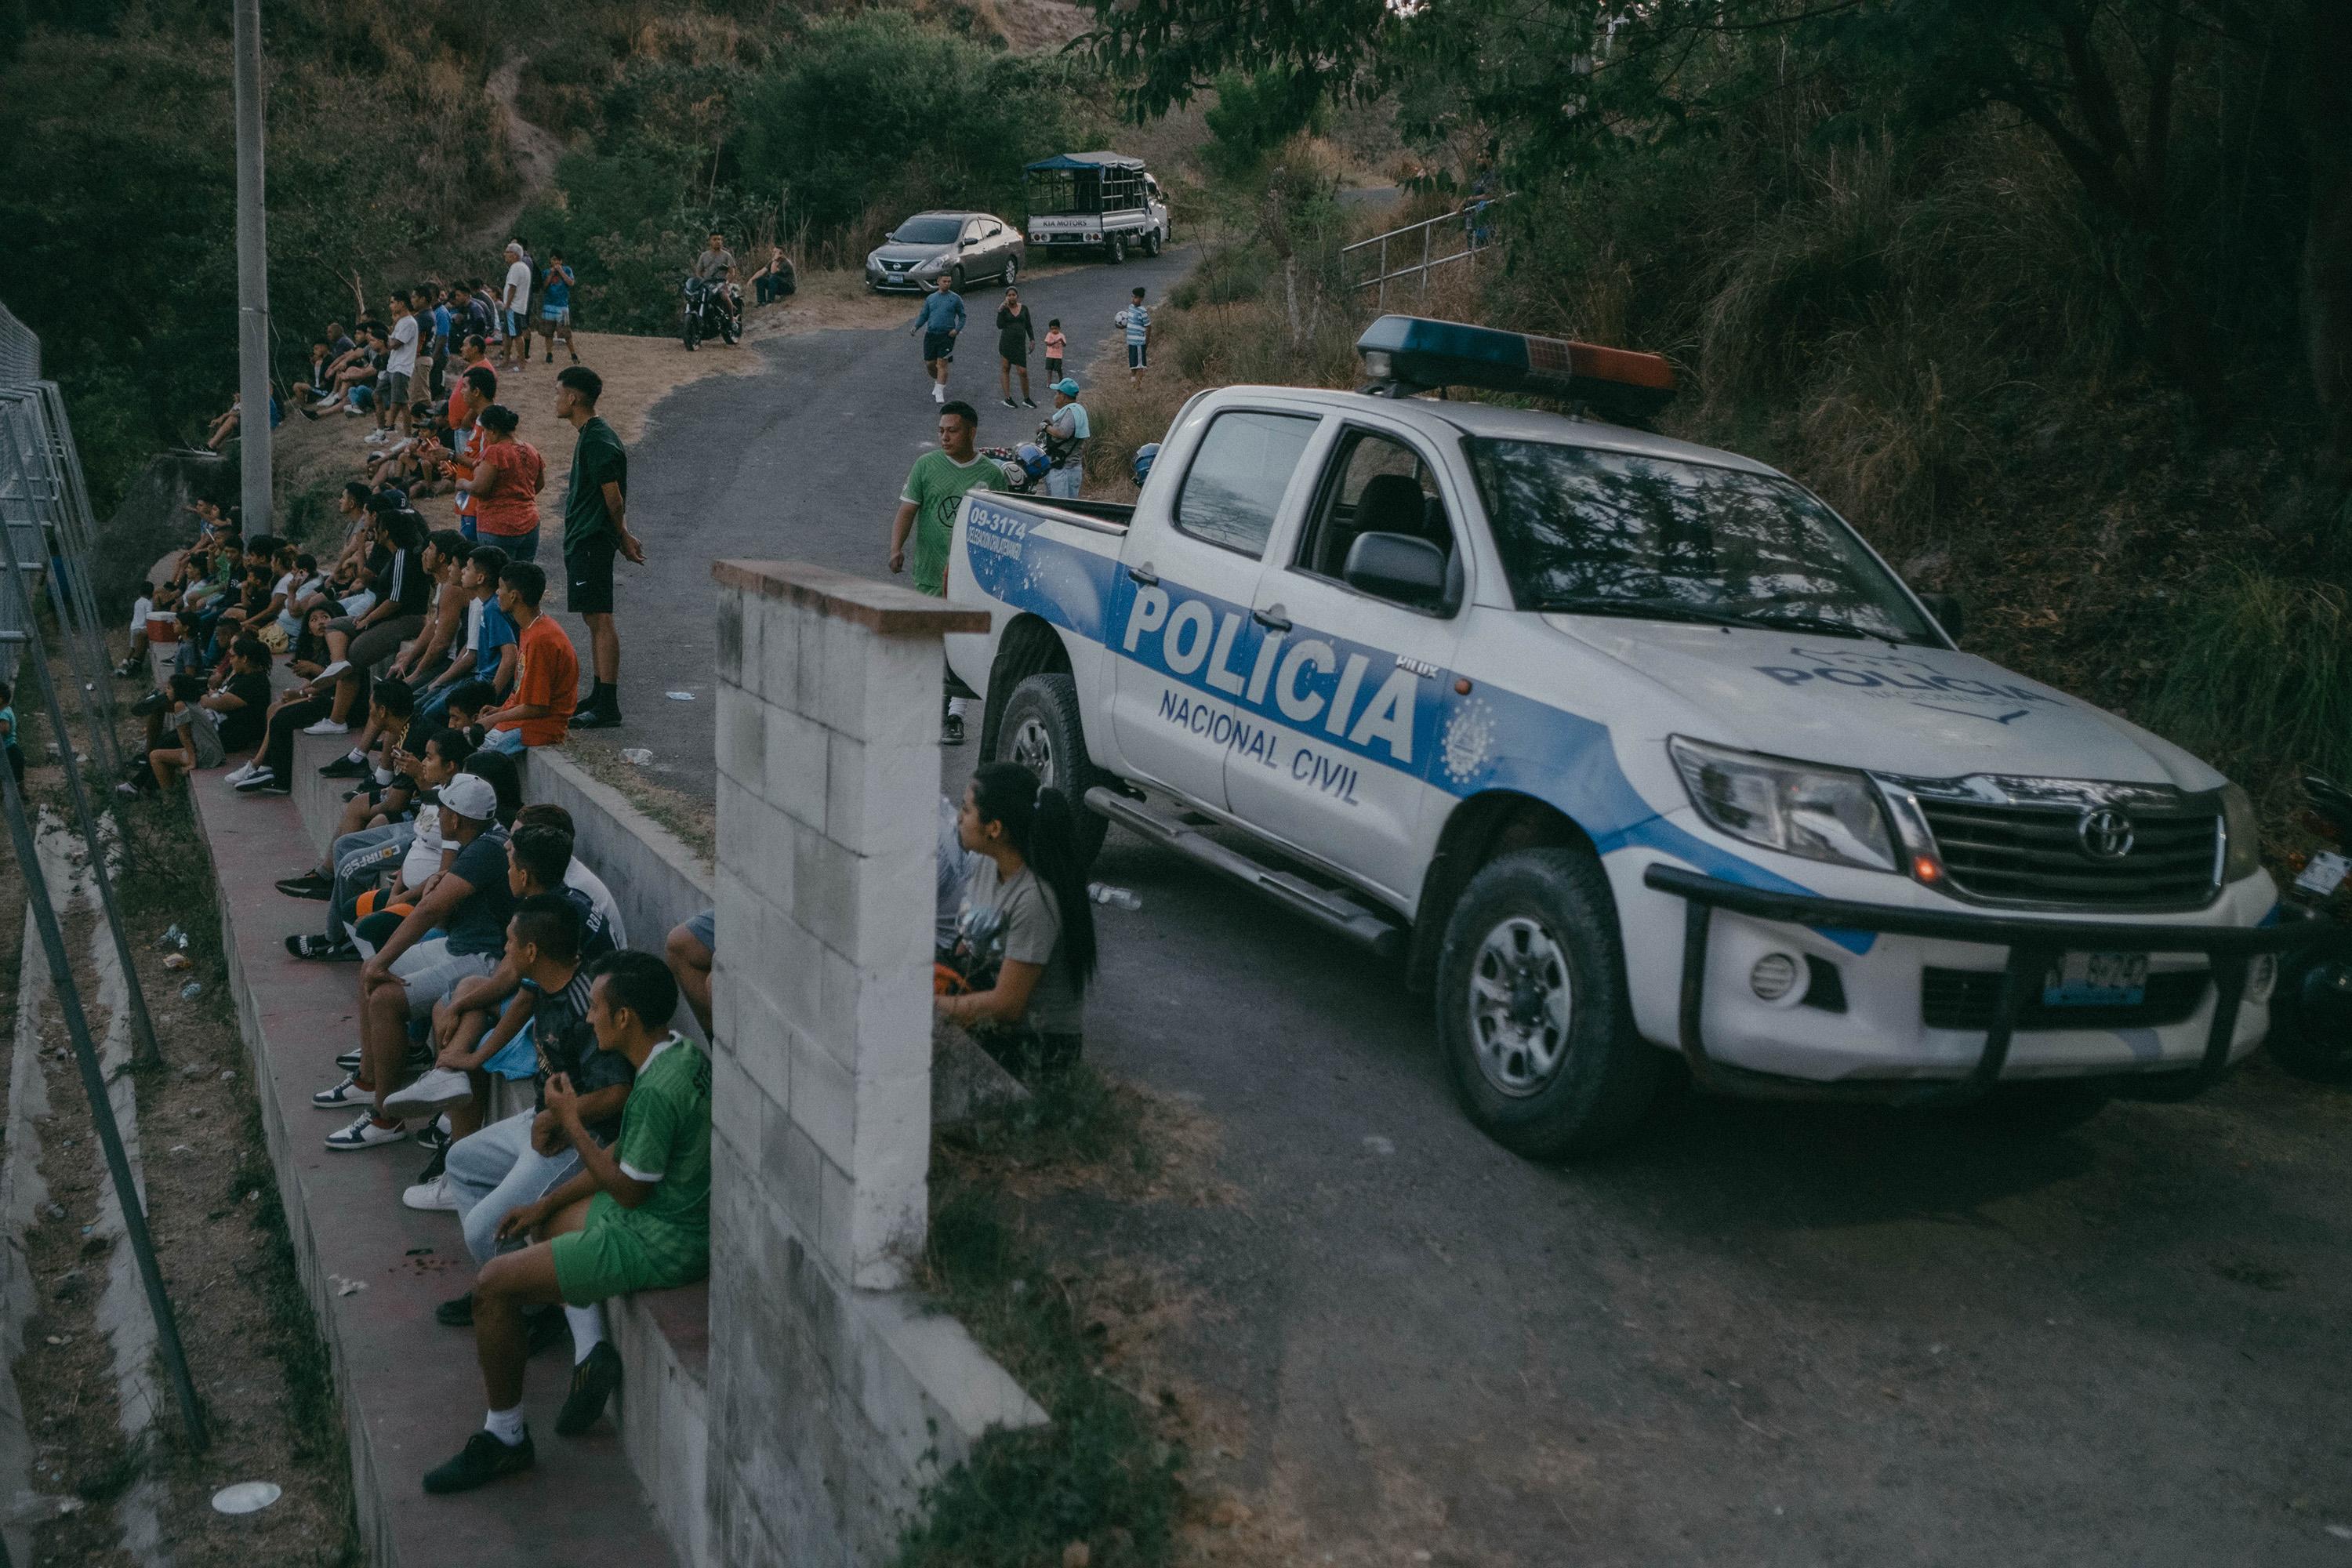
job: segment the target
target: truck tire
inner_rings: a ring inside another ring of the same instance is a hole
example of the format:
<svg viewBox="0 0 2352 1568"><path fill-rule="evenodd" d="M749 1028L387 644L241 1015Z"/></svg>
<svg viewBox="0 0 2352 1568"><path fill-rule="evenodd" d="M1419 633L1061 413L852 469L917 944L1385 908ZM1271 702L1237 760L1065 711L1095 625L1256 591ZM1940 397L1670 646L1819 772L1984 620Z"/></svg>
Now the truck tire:
<svg viewBox="0 0 2352 1568"><path fill-rule="evenodd" d="M2352 994L2352 968L2336 942L2325 942L2315 949L2284 956L2270 1003L2271 1028L2265 1043L2273 1058L2290 1074L2310 1081L2336 1084L2352 1081L2352 1027L2347 1027L2347 994Z"/></svg>
<svg viewBox="0 0 2352 1568"><path fill-rule="evenodd" d="M1156 226L1146 231L1142 243L1143 254L1148 258L1156 258L1160 254L1161 241L1159 228Z"/></svg>
<svg viewBox="0 0 2352 1568"><path fill-rule="evenodd" d="M1497 858L1475 875L1451 912L1439 961L1436 1006L1439 1040L1457 1094L1471 1120L1501 1145L1532 1160L1555 1161L1598 1153L1630 1134L1657 1094L1665 1058L1635 1034L1613 898L1596 856L1584 847L1527 849Z"/></svg>
<svg viewBox="0 0 2352 1568"><path fill-rule="evenodd" d="M1127 258L1127 241L1124 233L1115 233L1107 240L1108 259L1112 264L1123 264Z"/></svg>
<svg viewBox="0 0 2352 1568"><path fill-rule="evenodd" d="M1014 689L998 724L994 761L1018 762L1038 774L1042 784L1064 792L1074 812L1076 847L1082 870L1092 864L1106 837L1108 822L1085 807L1085 794L1094 785L1107 782L1108 776L1092 763L1083 735L1080 705L1073 676L1061 671L1030 675Z"/></svg>

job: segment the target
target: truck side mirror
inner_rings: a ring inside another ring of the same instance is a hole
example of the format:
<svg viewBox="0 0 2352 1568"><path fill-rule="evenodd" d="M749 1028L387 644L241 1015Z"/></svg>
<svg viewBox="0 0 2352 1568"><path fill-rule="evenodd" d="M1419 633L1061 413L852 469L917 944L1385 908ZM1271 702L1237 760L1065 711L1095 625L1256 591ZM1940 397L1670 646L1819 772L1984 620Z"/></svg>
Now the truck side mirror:
<svg viewBox="0 0 2352 1568"><path fill-rule="evenodd" d="M1342 580L1351 586L1383 598L1420 606L1434 605L1444 598L1446 585L1445 553L1427 540L1401 533L1370 532L1359 536L1350 547L1342 568Z"/></svg>
<svg viewBox="0 0 2352 1568"><path fill-rule="evenodd" d="M1919 592L1916 596L1956 644L1964 635L1965 617L1962 605L1958 597L1948 593L1935 592Z"/></svg>

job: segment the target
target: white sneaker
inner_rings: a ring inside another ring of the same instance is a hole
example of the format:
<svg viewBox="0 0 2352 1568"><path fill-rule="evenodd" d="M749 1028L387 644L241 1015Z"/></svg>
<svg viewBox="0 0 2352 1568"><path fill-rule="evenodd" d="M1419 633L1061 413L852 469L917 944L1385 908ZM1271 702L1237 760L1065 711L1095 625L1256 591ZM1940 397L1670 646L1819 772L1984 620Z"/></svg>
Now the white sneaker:
<svg viewBox="0 0 2352 1568"><path fill-rule="evenodd" d="M352 668L348 660L338 659L331 662L321 670L320 674L312 679L314 686L332 681Z"/></svg>
<svg viewBox="0 0 2352 1568"><path fill-rule="evenodd" d="M309 735L341 735L349 732L349 725L333 720L330 717L322 719L305 728L302 732Z"/></svg>
<svg viewBox="0 0 2352 1568"><path fill-rule="evenodd" d="M259 764L252 760L224 775L224 782L233 786L241 784L254 775Z"/></svg>
<svg viewBox="0 0 2352 1568"><path fill-rule="evenodd" d="M257 792L275 783L275 771L265 766L254 769L243 779L236 782L235 787L238 793L252 793Z"/></svg>
<svg viewBox="0 0 2352 1568"><path fill-rule="evenodd" d="M331 1150L359 1150L394 1143L406 1140L410 1134L405 1124L396 1124L389 1128L379 1126L371 1112L362 1112L351 1124L326 1136L323 1142Z"/></svg>
<svg viewBox="0 0 2352 1568"><path fill-rule="evenodd" d="M446 1173L431 1182L411 1185L404 1191L402 1200L404 1205L414 1210L454 1212L459 1207Z"/></svg>
<svg viewBox="0 0 2352 1568"><path fill-rule="evenodd" d="M367 435L364 438L364 444L373 445L381 445L387 437L387 432L380 427Z"/></svg>
<svg viewBox="0 0 2352 1568"><path fill-rule="evenodd" d="M946 401L944 388L941 384L935 382L932 387L932 397L935 404L942 404Z"/></svg>
<svg viewBox="0 0 2352 1568"><path fill-rule="evenodd" d="M404 1118L435 1116L449 1107L471 1101L472 1094L470 1080L466 1073L435 1067L406 1086L391 1092L384 1100L385 1113Z"/></svg>
<svg viewBox="0 0 2352 1568"><path fill-rule="evenodd" d="M320 1109L334 1110L364 1106L373 1107L373 1090L361 1088L356 1082L356 1068L346 1071L340 1082L312 1094L311 1102Z"/></svg>

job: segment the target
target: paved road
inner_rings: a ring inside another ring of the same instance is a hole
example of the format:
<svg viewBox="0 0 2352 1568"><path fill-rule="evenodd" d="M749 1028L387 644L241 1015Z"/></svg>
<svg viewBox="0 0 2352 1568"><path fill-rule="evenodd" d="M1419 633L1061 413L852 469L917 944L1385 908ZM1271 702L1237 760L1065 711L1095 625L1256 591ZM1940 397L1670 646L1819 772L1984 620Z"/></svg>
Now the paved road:
<svg viewBox="0 0 2352 1568"><path fill-rule="evenodd" d="M734 352L760 353L766 368L751 375L703 377L658 404L632 458L630 518L655 557L646 570L620 564L617 604L623 639L623 744L650 746L667 768L662 780L707 798L715 791L713 671L715 650L709 563L729 557L797 559L877 576L886 574L889 526L909 465L936 443L937 410L928 393L918 339L900 331L835 331L767 340ZM1189 252L1181 247L1155 260L1074 267L1023 281L1022 292L1039 324L1058 316L1070 341L1069 370L1080 375L1118 332L1112 318L1139 284L1155 303L1185 269ZM1009 445L1031 436L1052 400L1044 393L1042 348L1032 353L1032 381L1039 409L1006 410L998 400L994 318L1002 290L981 285L966 295L970 321L948 391L981 410L981 445ZM668 700L668 691L692 692L691 703Z"/></svg>
<svg viewBox="0 0 2352 1568"><path fill-rule="evenodd" d="M1527 1165L1479 1137L1453 1109L1431 1046L1426 1009L1386 966L1117 833L1097 873L1142 894L1141 913L1105 912L1105 965L1088 1010L1088 1048L1111 1070L1195 1102L1222 1139L1219 1170L1242 1194L1232 1206L1129 1208L1076 1195L1049 1201L1043 1216L1071 1247L1154 1260L1183 1326L1171 1331L1213 1429L1197 1458L1264 1506L1283 1562L1373 1563L2283 1564L2352 1562L2352 1497L2344 1308L2352 1294L2350 1102L2253 1069L2193 1106L2121 1105L2071 1136L2015 1142L1960 1119L1686 1101L1622 1157L1568 1171ZM636 458L635 513L665 548L660 567L624 588L633 738L709 772L709 557L777 553L875 572L898 480L933 425L909 342L842 332L772 344L767 374L696 384L666 403ZM1078 272L1034 285L1035 309L1098 332L1129 284L1171 277L1172 263ZM945 759L951 789L972 762L970 747ZM663 687L696 689L697 704L664 704Z"/></svg>

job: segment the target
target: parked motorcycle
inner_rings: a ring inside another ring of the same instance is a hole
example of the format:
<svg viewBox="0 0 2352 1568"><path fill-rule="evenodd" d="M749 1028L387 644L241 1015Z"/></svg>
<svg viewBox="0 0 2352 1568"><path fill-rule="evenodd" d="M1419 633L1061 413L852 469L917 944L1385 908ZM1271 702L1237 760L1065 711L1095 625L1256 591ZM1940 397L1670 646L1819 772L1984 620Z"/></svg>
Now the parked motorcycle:
<svg viewBox="0 0 2352 1568"><path fill-rule="evenodd" d="M1013 447L997 447L982 448L980 455L998 464L1003 474L1007 489L1017 494L1030 493L1040 486L1052 467L1052 461L1043 447L1035 442L1024 442Z"/></svg>
<svg viewBox="0 0 2352 1568"><path fill-rule="evenodd" d="M681 333L685 347L691 353L700 342L716 336L730 346L738 342L740 331L740 289L730 281L705 280L689 274L683 283L684 306Z"/></svg>
<svg viewBox="0 0 2352 1568"><path fill-rule="evenodd" d="M2272 1028L2267 1043L2274 1060L2295 1076L2326 1082L2352 1081L2352 927L2338 920L2321 942L2282 955L2272 1002ZM2302 823L2334 847L2312 855L2284 894L2286 900L2326 911L2352 877L2352 793L2319 775L2306 775L2304 784L2312 804Z"/></svg>

